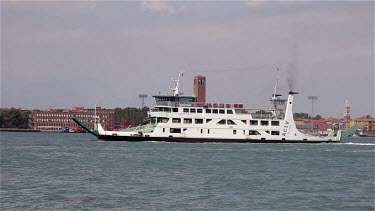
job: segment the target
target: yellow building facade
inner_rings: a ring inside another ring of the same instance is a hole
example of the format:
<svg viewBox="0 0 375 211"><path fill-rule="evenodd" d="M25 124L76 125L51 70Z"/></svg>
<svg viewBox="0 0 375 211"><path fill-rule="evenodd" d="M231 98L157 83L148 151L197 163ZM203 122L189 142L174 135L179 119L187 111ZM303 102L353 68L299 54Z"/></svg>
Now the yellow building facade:
<svg viewBox="0 0 375 211"><path fill-rule="evenodd" d="M366 131L371 132L375 132L375 118L358 118L350 121L350 127L354 126L356 124L361 126L361 130L365 132Z"/></svg>

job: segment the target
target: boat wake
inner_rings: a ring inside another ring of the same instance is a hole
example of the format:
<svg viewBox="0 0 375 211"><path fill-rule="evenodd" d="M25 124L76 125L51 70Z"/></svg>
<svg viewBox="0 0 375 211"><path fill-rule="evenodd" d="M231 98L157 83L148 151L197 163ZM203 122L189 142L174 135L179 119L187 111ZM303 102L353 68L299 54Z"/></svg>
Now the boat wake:
<svg viewBox="0 0 375 211"><path fill-rule="evenodd" d="M349 142L347 143L341 143L343 144L350 145L354 145L369 146L375 146L375 143L357 143Z"/></svg>

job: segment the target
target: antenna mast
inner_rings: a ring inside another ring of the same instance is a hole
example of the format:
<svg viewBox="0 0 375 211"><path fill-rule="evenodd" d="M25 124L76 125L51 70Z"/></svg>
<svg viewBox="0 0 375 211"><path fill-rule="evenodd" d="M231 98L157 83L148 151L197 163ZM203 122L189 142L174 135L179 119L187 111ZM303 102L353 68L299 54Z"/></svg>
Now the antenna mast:
<svg viewBox="0 0 375 211"><path fill-rule="evenodd" d="M274 90L274 95L273 93L272 99L277 99L276 95L277 93L277 89L279 77L279 68L277 68L277 73L276 82Z"/></svg>
<svg viewBox="0 0 375 211"><path fill-rule="evenodd" d="M315 129L314 128L313 117L314 119L314 103L318 100L318 96L308 96L308 99L311 101L312 105L312 109L311 124L311 130Z"/></svg>
<svg viewBox="0 0 375 211"><path fill-rule="evenodd" d="M170 89L173 91L173 95L176 96L180 95L179 94L179 85L180 79L183 75L183 72L180 72L177 79L173 79L172 77L172 82L173 80L176 84L176 86L174 89Z"/></svg>
<svg viewBox="0 0 375 211"><path fill-rule="evenodd" d="M280 99L277 97L282 96L277 94L277 90L279 77L279 71L280 71L278 67L276 70L276 81L274 89L274 92L270 100L271 101L270 110L273 110L271 111L274 116L277 116L277 111L276 113L277 107L277 101Z"/></svg>
<svg viewBox="0 0 375 211"><path fill-rule="evenodd" d="M139 94L139 98L141 99L141 109L144 108L145 103L145 99L149 96L146 94Z"/></svg>

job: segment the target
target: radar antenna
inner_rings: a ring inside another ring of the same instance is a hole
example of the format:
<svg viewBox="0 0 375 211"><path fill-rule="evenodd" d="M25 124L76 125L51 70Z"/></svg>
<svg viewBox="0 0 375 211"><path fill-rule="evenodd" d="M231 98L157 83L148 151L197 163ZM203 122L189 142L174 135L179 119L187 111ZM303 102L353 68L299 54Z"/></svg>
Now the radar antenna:
<svg viewBox="0 0 375 211"><path fill-rule="evenodd" d="M172 81L174 81L176 85L175 88L172 89L170 88L173 92L174 97L175 96L179 96L180 92L179 91L179 85L180 79L183 75L183 72L180 72L177 79L173 79L172 77Z"/></svg>

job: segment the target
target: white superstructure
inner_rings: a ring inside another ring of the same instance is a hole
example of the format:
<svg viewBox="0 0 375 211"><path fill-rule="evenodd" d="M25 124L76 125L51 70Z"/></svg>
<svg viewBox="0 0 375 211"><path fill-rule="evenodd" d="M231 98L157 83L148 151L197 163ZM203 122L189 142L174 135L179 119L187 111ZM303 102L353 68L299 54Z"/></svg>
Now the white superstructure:
<svg viewBox="0 0 375 211"><path fill-rule="evenodd" d="M296 127L293 117L293 98L296 93L290 92L287 100L278 99L280 95L276 95L276 87L271 99L271 108L267 110L256 110L243 108L243 104L203 103L197 103L197 97L193 96L185 96L180 94L178 87L181 74L178 79L174 80L176 83L176 87L172 89L173 94L169 95L158 94L153 96L156 101L156 105L149 112L150 123L146 125L131 128L121 131L105 131L99 123L97 133L99 138L111 140L136 141L164 141L187 142L271 142L289 143L291 142L336 142L340 141L341 131L338 131L336 136L334 136L334 131L330 130L327 136L313 136L300 132ZM280 110L280 106L285 106L286 102L286 108Z"/></svg>

